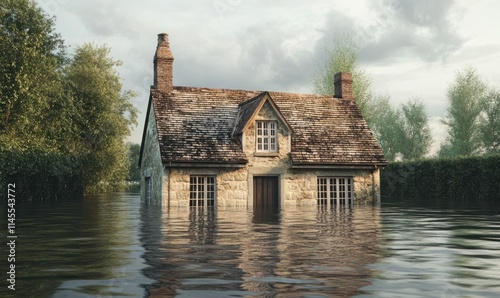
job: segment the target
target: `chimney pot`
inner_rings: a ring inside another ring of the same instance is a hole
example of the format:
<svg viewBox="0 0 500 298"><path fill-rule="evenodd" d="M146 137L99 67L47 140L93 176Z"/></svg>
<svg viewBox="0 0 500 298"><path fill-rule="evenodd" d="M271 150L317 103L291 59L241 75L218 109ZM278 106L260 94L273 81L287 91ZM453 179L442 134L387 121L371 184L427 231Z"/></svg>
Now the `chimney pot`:
<svg viewBox="0 0 500 298"><path fill-rule="evenodd" d="M354 97L352 85L353 81L351 73L344 72L340 72L334 75L334 88L335 92L334 97L337 98L341 98L347 100L354 100Z"/></svg>

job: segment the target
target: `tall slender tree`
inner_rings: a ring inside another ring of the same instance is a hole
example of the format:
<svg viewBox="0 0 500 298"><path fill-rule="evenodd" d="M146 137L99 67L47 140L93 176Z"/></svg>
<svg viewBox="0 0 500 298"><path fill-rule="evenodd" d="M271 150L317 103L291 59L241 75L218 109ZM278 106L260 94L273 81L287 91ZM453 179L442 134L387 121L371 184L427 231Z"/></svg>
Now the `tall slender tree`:
<svg viewBox="0 0 500 298"><path fill-rule="evenodd" d="M457 73L455 81L448 89L448 105L447 114L442 122L448 127L448 138L446 142L442 147L439 154L441 156L455 156L459 155L466 156L475 154L479 152L481 147L480 122L480 115L483 109L486 89L486 85L473 67L467 67Z"/></svg>
<svg viewBox="0 0 500 298"><path fill-rule="evenodd" d="M401 153L402 137L404 133L403 128L404 123L399 110L393 108L390 103L388 94L384 96L379 96L375 98L375 103L372 111L376 113L377 116L373 118L371 127L374 134L380 145L387 160L395 160L398 154Z"/></svg>
<svg viewBox="0 0 500 298"><path fill-rule="evenodd" d="M406 103L402 104L401 111L403 125L400 152L402 155L404 160L410 160L422 158L428 151L432 141L430 130L428 123L428 117L422 100L418 98L412 98Z"/></svg>
<svg viewBox="0 0 500 298"><path fill-rule="evenodd" d="M334 95L333 79L335 74L339 72L348 72L353 74L353 91L356 102L366 120L370 124L374 116L371 111L371 107L373 95L371 89L371 79L365 71L359 66L359 50L357 45L354 41L345 31L334 36L331 47L325 47L324 49L327 55L327 60L325 65L320 67L313 80L314 92L321 94L325 94Z"/></svg>
<svg viewBox="0 0 500 298"><path fill-rule="evenodd" d="M484 148L487 153L500 153L500 92L497 90L490 90L487 94L485 101L484 110L481 121L480 126L481 137Z"/></svg>
<svg viewBox="0 0 500 298"><path fill-rule="evenodd" d="M138 164L139 159L140 155L140 149L141 145L139 144L131 143L127 143L128 152L129 164L129 171L128 180L131 181L140 181L140 170Z"/></svg>

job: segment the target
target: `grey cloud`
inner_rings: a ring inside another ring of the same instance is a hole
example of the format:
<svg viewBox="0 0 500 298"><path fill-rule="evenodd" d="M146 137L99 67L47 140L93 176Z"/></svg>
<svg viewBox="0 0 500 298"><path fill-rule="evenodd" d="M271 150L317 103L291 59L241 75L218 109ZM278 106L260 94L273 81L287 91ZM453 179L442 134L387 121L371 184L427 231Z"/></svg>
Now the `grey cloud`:
<svg viewBox="0 0 500 298"><path fill-rule="evenodd" d="M79 18L80 21L94 34L98 36L110 37L112 36L123 35L128 37L132 37L138 33L129 15L123 11L124 7L118 4L114 1L106 0L101 1L72 1L68 3L66 8Z"/></svg>
<svg viewBox="0 0 500 298"><path fill-rule="evenodd" d="M379 40L367 44L366 49L372 47L373 51L372 55L379 58L389 58L391 53L398 57L398 55L406 56L413 55L419 57L426 62L444 61L452 54L459 50L465 41L457 32L452 21L452 16L456 9L454 1L449 0L441 1L424 0L422 1L412 1L397 0L393 1L378 3L380 10L389 9L394 19L392 27L383 34ZM392 49L387 47L387 45L391 45Z"/></svg>
<svg viewBox="0 0 500 298"><path fill-rule="evenodd" d="M286 56L283 43L291 32L287 32L272 23L264 23L245 28L234 36L224 36L225 40L222 40L205 44L203 48L184 47L183 53L178 54L174 53L175 60L174 65L174 82L194 86L202 86L218 88L231 88L257 90L284 91L296 92L305 85L310 83L310 72L313 66L311 52L305 49L297 49L294 56Z"/></svg>
<svg viewBox="0 0 500 298"><path fill-rule="evenodd" d="M411 1L398 0L370 2L374 23L369 26L364 27L358 24L355 19L338 11L333 11L328 14L324 42L336 32L348 31L360 46L360 61L364 63L375 63L396 62L401 59L418 58L427 62L445 61L448 57L456 52L463 46L465 39L459 35L454 26L453 17L459 12L453 0L436 1L430 0Z"/></svg>

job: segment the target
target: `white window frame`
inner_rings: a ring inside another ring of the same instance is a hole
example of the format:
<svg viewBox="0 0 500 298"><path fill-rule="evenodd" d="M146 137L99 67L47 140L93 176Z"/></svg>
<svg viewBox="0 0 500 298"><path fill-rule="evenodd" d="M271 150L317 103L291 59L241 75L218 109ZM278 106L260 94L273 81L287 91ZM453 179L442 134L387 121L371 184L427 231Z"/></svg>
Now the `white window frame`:
<svg viewBox="0 0 500 298"><path fill-rule="evenodd" d="M354 194L353 177L324 176L317 176L317 199L318 205L323 206L353 205L354 199Z"/></svg>
<svg viewBox="0 0 500 298"><path fill-rule="evenodd" d="M278 125L277 121L256 121L256 153L274 153L278 152L278 140L277 136L278 132Z"/></svg>
<svg viewBox="0 0 500 298"><path fill-rule="evenodd" d="M190 178L190 188L189 207L212 207L216 206L216 176L202 175L191 175Z"/></svg>

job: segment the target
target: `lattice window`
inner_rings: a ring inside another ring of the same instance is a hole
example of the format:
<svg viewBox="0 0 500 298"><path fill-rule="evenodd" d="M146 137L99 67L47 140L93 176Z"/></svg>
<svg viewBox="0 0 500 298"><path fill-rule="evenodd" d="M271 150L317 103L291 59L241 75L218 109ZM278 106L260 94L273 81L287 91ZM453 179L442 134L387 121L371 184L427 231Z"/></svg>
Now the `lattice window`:
<svg viewBox="0 0 500 298"><path fill-rule="evenodd" d="M215 205L216 192L215 185L215 176L190 176L190 206L198 207L203 206L211 207Z"/></svg>
<svg viewBox="0 0 500 298"><path fill-rule="evenodd" d="M257 121L256 144L256 152L266 152L264 153L276 152L278 151L277 140L277 122L273 121Z"/></svg>
<svg viewBox="0 0 500 298"><path fill-rule="evenodd" d="M329 206L340 205L352 205L354 200L353 195L353 187L352 178L348 177L317 177L317 195L318 205L325 205Z"/></svg>

